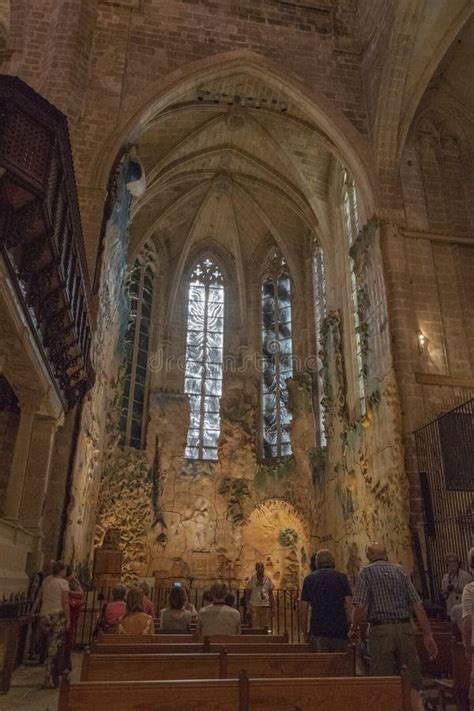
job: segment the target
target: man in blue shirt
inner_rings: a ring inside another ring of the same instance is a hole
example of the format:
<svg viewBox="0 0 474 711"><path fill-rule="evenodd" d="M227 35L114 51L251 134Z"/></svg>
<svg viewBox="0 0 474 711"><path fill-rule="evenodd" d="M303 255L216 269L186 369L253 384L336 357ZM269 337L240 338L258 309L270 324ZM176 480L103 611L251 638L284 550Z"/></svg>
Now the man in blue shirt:
<svg viewBox="0 0 474 711"><path fill-rule="evenodd" d="M435 658L437 654L437 647L431 632L430 625L420 598L407 574L401 566L388 562L386 549L383 544L373 543L366 547L369 565L361 569L356 583L351 631L349 636L354 640L358 637L360 624L365 617L370 625L368 636L371 674L375 676L391 676L400 674L402 666L407 667L412 687L412 711L420 711L424 708L420 693L422 682L420 664L416 648L416 633L411 618L413 612L422 630L425 646L431 657Z"/></svg>
<svg viewBox="0 0 474 711"><path fill-rule="evenodd" d="M304 635L312 640L315 650L319 652L340 652L347 650L348 617L351 607L352 594L348 579L346 575L334 569L334 559L330 551L325 548L316 553L316 570L305 578L299 603L300 613L300 625ZM311 618L309 636L307 632L308 605L311 605Z"/></svg>

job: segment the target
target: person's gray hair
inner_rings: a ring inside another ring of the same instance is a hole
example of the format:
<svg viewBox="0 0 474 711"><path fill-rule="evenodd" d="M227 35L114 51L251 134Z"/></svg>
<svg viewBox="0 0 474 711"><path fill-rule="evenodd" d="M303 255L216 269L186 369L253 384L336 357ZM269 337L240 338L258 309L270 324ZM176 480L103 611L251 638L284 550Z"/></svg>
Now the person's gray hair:
<svg viewBox="0 0 474 711"><path fill-rule="evenodd" d="M214 602L216 601L220 601L224 600L227 593L227 585L223 582L217 581L210 587L210 593Z"/></svg>
<svg viewBox="0 0 474 711"><path fill-rule="evenodd" d="M329 549L320 549L316 554L316 569L325 568L330 568L334 567L335 562L334 561L334 557Z"/></svg>
<svg viewBox="0 0 474 711"><path fill-rule="evenodd" d="M143 592L145 596L149 596L150 594L150 588L149 584L145 581L141 581L138 585L138 586Z"/></svg>

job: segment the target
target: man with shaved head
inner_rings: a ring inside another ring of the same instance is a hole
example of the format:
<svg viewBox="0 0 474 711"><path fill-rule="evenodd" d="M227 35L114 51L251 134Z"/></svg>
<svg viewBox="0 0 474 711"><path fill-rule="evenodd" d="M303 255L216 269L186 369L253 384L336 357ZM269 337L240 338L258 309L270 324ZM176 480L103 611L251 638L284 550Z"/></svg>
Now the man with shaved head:
<svg viewBox="0 0 474 711"><path fill-rule="evenodd" d="M422 602L411 581L402 567L388 561L386 547L381 543L375 542L368 545L366 551L369 564L359 572L353 601L354 607L350 636L353 640L358 637L360 625L365 616L370 625L368 638L371 674L375 676L388 676L399 675L403 666L407 667L412 687L412 711L422 711L424 707L420 692L422 684L420 664L416 648L415 630L411 619L413 612L423 631L425 647L432 658L436 657L437 649Z"/></svg>

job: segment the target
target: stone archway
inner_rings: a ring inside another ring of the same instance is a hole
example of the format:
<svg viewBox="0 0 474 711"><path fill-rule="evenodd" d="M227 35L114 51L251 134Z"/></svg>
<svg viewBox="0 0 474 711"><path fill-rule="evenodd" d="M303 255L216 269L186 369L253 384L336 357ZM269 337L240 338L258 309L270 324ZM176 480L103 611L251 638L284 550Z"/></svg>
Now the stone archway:
<svg viewBox="0 0 474 711"><path fill-rule="evenodd" d="M254 509L248 518L242 530L242 547L241 552L242 576L246 578L253 574L255 563L262 560L265 564L266 573L272 580L276 589L293 589L301 586L302 580L309 570L309 560L310 552L308 527L301 514L290 504L281 500L273 499L261 504Z"/></svg>

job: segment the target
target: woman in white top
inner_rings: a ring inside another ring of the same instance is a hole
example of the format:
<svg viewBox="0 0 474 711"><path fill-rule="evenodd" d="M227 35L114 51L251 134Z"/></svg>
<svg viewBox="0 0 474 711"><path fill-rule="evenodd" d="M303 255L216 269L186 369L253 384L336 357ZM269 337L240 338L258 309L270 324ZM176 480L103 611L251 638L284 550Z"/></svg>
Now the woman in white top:
<svg viewBox="0 0 474 711"><path fill-rule="evenodd" d="M463 640L465 647L467 660L472 660L472 667L470 683L470 690L469 697L474 709L474 626L473 622L474 616L474 580L463 587L462 598L463 634ZM468 551L468 567L474 575L474 547Z"/></svg>
<svg viewBox="0 0 474 711"><path fill-rule="evenodd" d="M45 578L41 588L41 601L40 614L42 627L47 637L47 653L45 687L50 688L56 688L59 684L59 676L64 672L64 657L66 637L66 632L69 628L70 622L69 593L69 582L65 579L66 571L66 566L63 561L56 561L52 567L52 574Z"/></svg>

